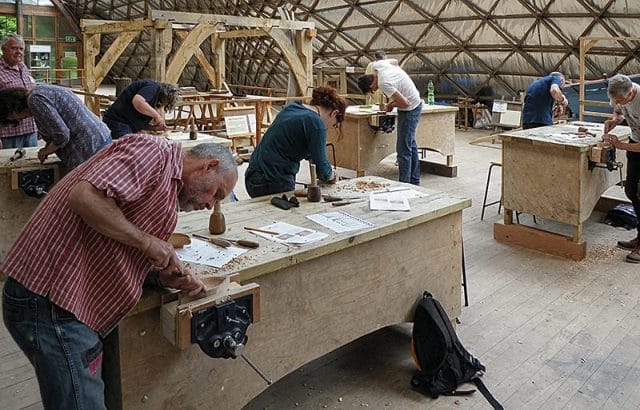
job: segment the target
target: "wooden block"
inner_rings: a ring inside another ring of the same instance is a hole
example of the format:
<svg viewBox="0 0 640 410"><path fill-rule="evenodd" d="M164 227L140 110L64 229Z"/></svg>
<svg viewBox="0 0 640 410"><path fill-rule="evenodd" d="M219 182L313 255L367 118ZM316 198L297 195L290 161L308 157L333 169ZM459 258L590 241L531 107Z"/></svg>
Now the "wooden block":
<svg viewBox="0 0 640 410"><path fill-rule="evenodd" d="M500 242L520 246L558 256L578 261L586 258L586 242L582 241L578 243L572 241L570 237L518 224L513 224L507 225L500 223L494 223L494 239Z"/></svg>
<svg viewBox="0 0 640 410"><path fill-rule="evenodd" d="M200 311L223 301L236 299L249 294L253 294L253 305L252 309L253 313L252 323L257 323L260 319L260 308L259 285L252 283L245 285L240 285L235 282L229 282L228 277L224 278L207 278L217 283L212 288L208 286L207 295L198 299L184 298L163 305L160 312L163 336L172 344L181 349L188 349L191 345L191 323L192 313Z"/></svg>
<svg viewBox="0 0 640 410"><path fill-rule="evenodd" d="M426 172L442 176L449 177L457 177L457 166L447 166L447 165L429 161L420 160L420 168L422 172Z"/></svg>

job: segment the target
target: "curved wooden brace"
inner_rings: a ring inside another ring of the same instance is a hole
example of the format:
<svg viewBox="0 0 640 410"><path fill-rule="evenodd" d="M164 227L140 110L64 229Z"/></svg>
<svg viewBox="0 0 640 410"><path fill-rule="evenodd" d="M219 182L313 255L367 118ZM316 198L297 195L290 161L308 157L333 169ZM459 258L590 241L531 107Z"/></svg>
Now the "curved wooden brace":
<svg viewBox="0 0 640 410"><path fill-rule="evenodd" d="M217 29L217 25L208 24L199 24L192 30L191 30L177 50L167 68L165 82L176 84L183 71L186 65L194 54L200 47L201 44L210 36L215 33Z"/></svg>
<svg viewBox="0 0 640 410"><path fill-rule="evenodd" d="M210 83L214 88L219 88L217 79L218 75L215 68L210 64L205 55L203 51L199 47L194 50L194 54L200 66L204 72ZM187 33L183 31L174 30L174 34L179 38L184 41L187 37Z"/></svg>
<svg viewBox="0 0 640 410"><path fill-rule="evenodd" d="M288 63L298 87L299 95L306 95L309 84L307 76L307 71L301 59L297 54L295 46L293 45L288 33L280 29L274 29L265 31L276 43L283 53L283 57L287 63Z"/></svg>

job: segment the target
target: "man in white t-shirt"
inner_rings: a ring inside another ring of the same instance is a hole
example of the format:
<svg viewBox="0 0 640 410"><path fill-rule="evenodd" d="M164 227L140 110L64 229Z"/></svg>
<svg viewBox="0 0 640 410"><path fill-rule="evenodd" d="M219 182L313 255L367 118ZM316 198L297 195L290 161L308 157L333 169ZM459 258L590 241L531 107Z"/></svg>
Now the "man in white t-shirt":
<svg viewBox="0 0 640 410"><path fill-rule="evenodd" d="M618 74L610 78L608 82L608 94L610 98L610 103L614 108L613 117L604 123L605 141L611 142L615 148L627 151L627 174L625 184L625 193L632 203L637 217L640 217L640 199L639 194L640 172L640 95L640 86L632 81L625 75ZM640 263L640 226L639 224L637 237L629 241L618 241L618 247L633 251L626 256L626 261L633 263ZM620 142L614 135L608 135L609 131L626 119L632 133L628 143Z"/></svg>
<svg viewBox="0 0 640 410"><path fill-rule="evenodd" d="M398 59L388 59L384 50L377 50L374 54L375 60L370 62L367 66L365 70L365 75L372 74L375 72L374 67L381 61L385 61L393 65L398 65ZM366 95L366 104L378 104L386 101L382 101L382 93L378 90L374 92Z"/></svg>
<svg viewBox="0 0 640 410"><path fill-rule="evenodd" d="M400 181L420 185L420 166L417 146L415 136L422 109L422 102L419 92L411 79L406 72L399 67L391 64L385 60L374 63L374 74L364 75L359 78L358 85L361 91L365 94L379 90L391 100L387 107L387 111L391 111L396 106L398 110L397 127L397 141L396 148Z"/></svg>

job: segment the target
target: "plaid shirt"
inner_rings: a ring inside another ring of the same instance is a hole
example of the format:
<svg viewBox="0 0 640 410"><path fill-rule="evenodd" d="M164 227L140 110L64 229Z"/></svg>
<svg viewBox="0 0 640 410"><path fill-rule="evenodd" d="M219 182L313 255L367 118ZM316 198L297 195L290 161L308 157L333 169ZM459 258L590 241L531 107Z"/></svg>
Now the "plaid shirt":
<svg viewBox="0 0 640 410"><path fill-rule="evenodd" d="M147 233L163 240L169 239L177 223L178 192L182 187L181 176L183 168L181 146L160 138L144 135L132 135L122 138L103 149L59 181L37 208L8 253L0 270L33 292L47 297L56 305L73 313L77 319L104 336L135 306L141 296L143 281L152 267L149 260L141 251L100 234L85 223L68 205L69 193L79 180L87 181L110 198L114 199L128 221Z"/></svg>
<svg viewBox="0 0 640 410"><path fill-rule="evenodd" d="M29 75L29 70L23 62L13 68L7 65L3 59L0 59L0 89L16 87L23 87L29 89L35 88L35 80ZM36 131L36 126L33 117L28 117L20 122L20 124L16 127L0 127L0 138L5 137L10 137L32 133Z"/></svg>

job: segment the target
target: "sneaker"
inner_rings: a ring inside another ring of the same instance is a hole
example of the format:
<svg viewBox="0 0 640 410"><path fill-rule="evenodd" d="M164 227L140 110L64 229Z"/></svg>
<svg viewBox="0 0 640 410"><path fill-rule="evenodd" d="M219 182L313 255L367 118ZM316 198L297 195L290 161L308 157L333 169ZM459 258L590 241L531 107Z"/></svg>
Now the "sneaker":
<svg viewBox="0 0 640 410"><path fill-rule="evenodd" d="M626 256L626 261L632 263L640 263L640 248L638 248L633 251Z"/></svg>
<svg viewBox="0 0 640 410"><path fill-rule="evenodd" d="M632 251L638 248L639 242L639 238L637 237L633 239L628 241L618 241L617 244L618 247L627 250L632 250Z"/></svg>

